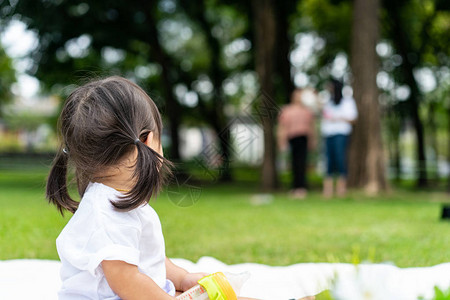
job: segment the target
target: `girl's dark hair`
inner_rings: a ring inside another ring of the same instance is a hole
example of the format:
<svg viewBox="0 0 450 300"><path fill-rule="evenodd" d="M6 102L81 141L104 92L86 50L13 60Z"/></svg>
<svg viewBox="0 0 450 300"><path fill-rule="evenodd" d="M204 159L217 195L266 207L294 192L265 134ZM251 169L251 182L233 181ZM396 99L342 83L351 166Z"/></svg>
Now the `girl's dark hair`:
<svg viewBox="0 0 450 300"><path fill-rule="evenodd" d="M340 81L333 78L332 80L331 78L331 83L333 87L333 101L335 105L339 105L341 101L343 96L342 95L343 83Z"/></svg>
<svg viewBox="0 0 450 300"><path fill-rule="evenodd" d="M88 183L94 179L94 175L109 167L115 166L128 154L137 148L137 157L134 167L133 179L135 183L134 187L120 199L112 203L117 209L130 210L147 202L159 192L170 169L171 163L165 159L155 151L143 143L151 131L160 142L162 127L162 120L157 108L153 101L139 86L124 78L115 76L94 81L77 88L69 96L62 110L58 125L61 134L62 144L53 163L47 182L46 196L49 202L56 205L61 214L66 210L74 213L78 207L78 202L73 200L69 195L67 187L67 176L69 163L74 166L79 195L82 197L87 187Z"/></svg>

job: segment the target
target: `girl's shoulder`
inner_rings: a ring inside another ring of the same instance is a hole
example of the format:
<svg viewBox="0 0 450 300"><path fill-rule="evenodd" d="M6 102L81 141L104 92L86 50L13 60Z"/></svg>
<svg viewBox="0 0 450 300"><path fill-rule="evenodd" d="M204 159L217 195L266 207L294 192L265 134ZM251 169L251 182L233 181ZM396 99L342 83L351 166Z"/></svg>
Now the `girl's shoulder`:
<svg viewBox="0 0 450 300"><path fill-rule="evenodd" d="M141 224L139 220L138 209L128 210L130 211L119 210L115 208L112 202L120 201L121 193L112 188L100 183L89 183L89 184L83 196L79 206L73 217L77 217L79 219L89 219L89 224L94 222L100 226L118 225L124 225L139 228Z"/></svg>
<svg viewBox="0 0 450 300"><path fill-rule="evenodd" d="M85 192L81 200L79 210L83 206L90 206L90 209L93 209L93 211L98 211L107 210L110 206L109 204L111 200L113 201L117 200L119 192L115 192L115 190L103 184L94 182L90 182L87 187Z"/></svg>
<svg viewBox="0 0 450 300"><path fill-rule="evenodd" d="M96 236L101 235L105 232L113 233L122 232L141 232L143 225L140 218L135 210L127 211L122 211L118 210L112 205L111 201L115 201L120 200L120 193L109 187L96 183L90 183L84 194L77 210L66 225L58 238L60 244L63 244L63 241L72 241L71 243L87 244L91 236Z"/></svg>
<svg viewBox="0 0 450 300"><path fill-rule="evenodd" d="M155 210L147 202L139 207L129 210L120 210L114 207L112 202L121 201L122 193L108 186L98 183L92 183L90 190L89 188L90 194L86 196L89 198L89 202L91 202L95 205L98 212L100 212L103 218L107 217L117 223L125 224L136 227L141 227L149 222L158 222L159 218Z"/></svg>

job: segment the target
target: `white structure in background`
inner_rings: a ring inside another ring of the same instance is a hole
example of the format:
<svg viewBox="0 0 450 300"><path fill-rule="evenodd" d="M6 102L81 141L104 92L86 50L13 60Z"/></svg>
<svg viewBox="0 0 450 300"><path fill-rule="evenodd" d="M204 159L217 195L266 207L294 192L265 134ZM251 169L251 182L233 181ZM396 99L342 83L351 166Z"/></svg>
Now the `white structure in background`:
<svg viewBox="0 0 450 300"><path fill-rule="evenodd" d="M251 117L235 117L229 123L229 127L231 135L231 161L241 163L252 165L257 165L261 163L264 149L263 142L263 131L260 125L255 122ZM219 139L212 129L205 127L182 127L180 131L180 154L182 159L187 160L200 157L204 159L208 159L211 163L215 160L214 155L220 155L220 150Z"/></svg>
<svg viewBox="0 0 450 300"><path fill-rule="evenodd" d="M252 99L242 99L239 109L229 105L227 110L230 119L228 126L231 136L231 162L236 163L241 163L256 166L262 163L264 152L264 134L262 126L259 119L258 113L253 111L255 107L264 95L260 95ZM193 159L198 158L207 159L211 166L215 164L215 155L220 155L219 140L216 134L212 129L204 127L183 127L180 131L180 154L183 159ZM316 94L314 90L310 88L304 88L303 93L303 102L316 113L319 113L321 105L324 100ZM277 162L278 168L283 169L287 169L286 157L282 157ZM282 108L275 103L271 103L275 106L269 108L271 113L275 113ZM264 107L258 107L264 113Z"/></svg>

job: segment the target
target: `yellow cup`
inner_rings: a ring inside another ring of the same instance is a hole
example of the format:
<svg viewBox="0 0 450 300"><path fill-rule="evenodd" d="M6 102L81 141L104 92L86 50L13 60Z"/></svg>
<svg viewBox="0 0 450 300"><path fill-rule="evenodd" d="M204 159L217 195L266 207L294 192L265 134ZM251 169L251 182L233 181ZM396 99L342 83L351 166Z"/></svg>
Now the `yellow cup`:
<svg viewBox="0 0 450 300"><path fill-rule="evenodd" d="M198 282L201 286L205 288L208 294L209 300L237 300L236 294L229 282L225 276L222 272L217 272L202 278Z"/></svg>

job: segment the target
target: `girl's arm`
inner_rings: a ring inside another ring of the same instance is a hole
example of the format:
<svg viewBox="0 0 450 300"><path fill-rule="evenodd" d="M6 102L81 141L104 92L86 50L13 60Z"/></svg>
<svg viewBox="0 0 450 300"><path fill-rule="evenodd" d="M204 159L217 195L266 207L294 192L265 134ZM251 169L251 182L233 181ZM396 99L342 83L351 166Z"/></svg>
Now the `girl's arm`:
<svg viewBox="0 0 450 300"><path fill-rule="evenodd" d="M137 299L143 299L173 300L176 299L168 294L162 289L149 277L139 271L137 266L118 260L104 260L101 264L104 273L108 283L112 290L122 299L132 300Z"/></svg>
<svg viewBox="0 0 450 300"><path fill-rule="evenodd" d="M184 278L188 273L187 271L180 267L174 264L170 259L166 257L165 261L166 271L166 275L167 279L171 280L173 283L177 291L185 291L183 290L182 289L181 284Z"/></svg>
<svg viewBox="0 0 450 300"><path fill-rule="evenodd" d="M282 125L280 124L278 125L277 134L277 139L278 147L280 151L285 151L287 148L287 138L286 131Z"/></svg>
<svg viewBox="0 0 450 300"><path fill-rule="evenodd" d="M198 280L209 274L205 273L189 273L184 269L174 264L170 259L166 257L166 263L165 261L166 269L166 277L173 282L177 291L182 292L187 290L196 285Z"/></svg>
<svg viewBox="0 0 450 300"><path fill-rule="evenodd" d="M288 140L286 132L286 113L285 109L283 109L280 114L278 118L277 138L277 142L278 146L281 151L285 151L287 148L287 144Z"/></svg>
<svg viewBox="0 0 450 300"><path fill-rule="evenodd" d="M316 134L315 130L316 130L314 121L314 117L313 117L310 124L309 123L310 128L308 134L308 145L307 143L308 150L312 150L316 149L317 145L317 141Z"/></svg>

